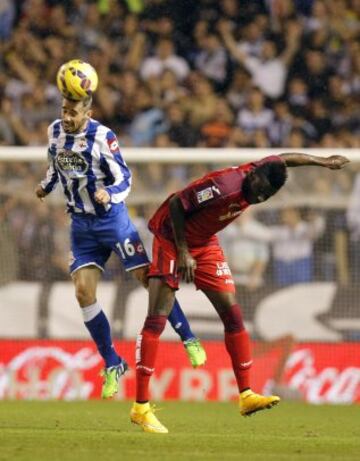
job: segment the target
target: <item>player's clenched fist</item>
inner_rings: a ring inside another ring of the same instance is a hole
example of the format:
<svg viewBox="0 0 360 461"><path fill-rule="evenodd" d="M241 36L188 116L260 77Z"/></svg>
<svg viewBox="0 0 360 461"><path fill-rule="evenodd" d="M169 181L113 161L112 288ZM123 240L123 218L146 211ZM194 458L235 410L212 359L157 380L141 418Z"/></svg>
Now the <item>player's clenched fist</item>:
<svg viewBox="0 0 360 461"><path fill-rule="evenodd" d="M40 184L36 187L35 192L36 195L42 202L47 194Z"/></svg>
<svg viewBox="0 0 360 461"><path fill-rule="evenodd" d="M335 155L331 156L326 159L328 168L333 169L340 169L344 167L349 161L346 157L338 155Z"/></svg>
<svg viewBox="0 0 360 461"><path fill-rule="evenodd" d="M104 189L100 189L95 192L95 200L99 203L104 205L110 202L110 194Z"/></svg>

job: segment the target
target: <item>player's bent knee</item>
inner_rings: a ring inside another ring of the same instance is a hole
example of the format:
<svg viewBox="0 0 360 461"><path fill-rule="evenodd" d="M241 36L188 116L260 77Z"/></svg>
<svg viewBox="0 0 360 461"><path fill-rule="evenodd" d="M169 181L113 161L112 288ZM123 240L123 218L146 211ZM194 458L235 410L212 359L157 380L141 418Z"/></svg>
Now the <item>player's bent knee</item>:
<svg viewBox="0 0 360 461"><path fill-rule="evenodd" d="M230 308L218 313L224 325L225 332L232 333L239 332L245 330L245 326L243 320L241 309L238 304L235 304Z"/></svg>

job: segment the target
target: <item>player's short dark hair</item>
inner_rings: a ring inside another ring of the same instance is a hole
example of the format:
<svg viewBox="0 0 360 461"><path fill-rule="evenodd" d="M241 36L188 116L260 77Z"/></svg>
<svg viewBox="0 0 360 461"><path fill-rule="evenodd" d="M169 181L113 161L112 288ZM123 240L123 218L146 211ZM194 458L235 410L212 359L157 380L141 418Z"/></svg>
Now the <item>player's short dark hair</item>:
<svg viewBox="0 0 360 461"><path fill-rule="evenodd" d="M91 95L90 95L82 99L82 103L83 107L87 110L90 110L91 107L93 102L93 99Z"/></svg>
<svg viewBox="0 0 360 461"><path fill-rule="evenodd" d="M84 109L89 110L91 108L93 101L92 95L89 95L84 98L80 100L77 100L69 98L64 98L67 100L73 103L77 103L81 102Z"/></svg>
<svg viewBox="0 0 360 461"><path fill-rule="evenodd" d="M269 183L274 190L279 190L285 183L287 179L287 169L285 163L280 161L271 161L273 162L268 162L255 168L255 171L258 176L266 178Z"/></svg>

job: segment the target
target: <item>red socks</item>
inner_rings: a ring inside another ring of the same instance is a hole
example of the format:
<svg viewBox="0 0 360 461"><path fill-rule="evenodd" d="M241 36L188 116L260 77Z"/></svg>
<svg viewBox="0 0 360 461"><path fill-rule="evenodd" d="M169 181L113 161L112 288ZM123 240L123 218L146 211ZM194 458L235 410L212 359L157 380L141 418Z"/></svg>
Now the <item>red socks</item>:
<svg viewBox="0 0 360 461"><path fill-rule="evenodd" d="M249 336L244 326L240 306L236 304L220 314L220 316L224 324L225 330L225 343L227 351L230 355L234 372L237 382L240 393L247 388L250 388L250 369L252 362L250 350L250 343Z"/></svg>
<svg viewBox="0 0 360 461"><path fill-rule="evenodd" d="M235 333L231 333L225 332L225 342L226 348L231 358L233 368L240 393L247 388L250 388L250 368L252 364L250 349L250 343L249 336L246 330Z"/></svg>
<svg viewBox="0 0 360 461"><path fill-rule="evenodd" d="M154 315L146 318L141 334L138 336L136 348L136 402L147 402L149 399L149 382L154 370L160 336L166 325L167 316L161 315ZM227 351L230 355L234 372L240 392L250 387L250 368L252 363L250 351L250 343L249 336L243 325L240 306L236 304L220 315L225 327L225 343Z"/></svg>
<svg viewBox="0 0 360 461"><path fill-rule="evenodd" d="M136 346L136 402L145 402L149 400L149 381L154 370L160 336L165 327L167 319L167 316L159 315L148 316L145 321L144 326L140 335L138 335Z"/></svg>

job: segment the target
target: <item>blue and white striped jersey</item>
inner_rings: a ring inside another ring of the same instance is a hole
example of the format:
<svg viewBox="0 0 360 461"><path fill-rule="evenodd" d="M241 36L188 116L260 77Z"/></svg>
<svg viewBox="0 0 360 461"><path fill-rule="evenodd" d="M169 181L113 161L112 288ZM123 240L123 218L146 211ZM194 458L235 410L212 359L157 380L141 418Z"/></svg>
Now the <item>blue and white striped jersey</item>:
<svg viewBox="0 0 360 461"><path fill-rule="evenodd" d="M49 164L46 177L40 184L48 194L54 189L60 180L67 200L67 205L69 213L87 213L102 216L111 208L111 204L117 204L123 202L129 193L131 186L131 174L121 155L115 134L110 129L91 118L83 131L75 134L69 134L64 131L60 120L56 120L48 127L48 134L49 144L48 148ZM111 196L111 202L105 206L96 202L94 195L98 188L105 188Z"/></svg>

